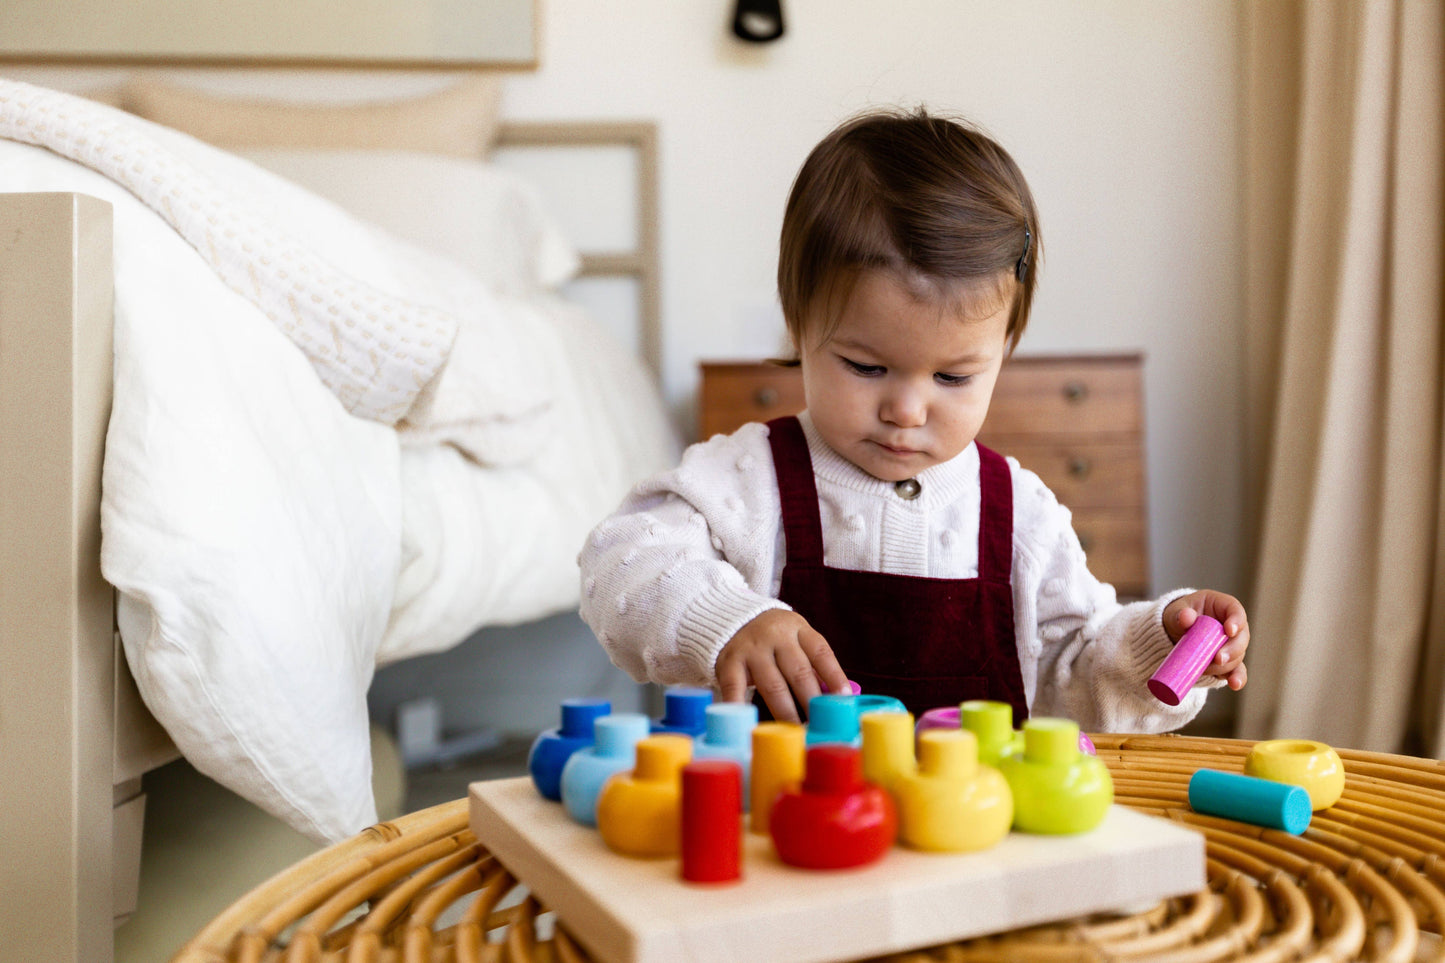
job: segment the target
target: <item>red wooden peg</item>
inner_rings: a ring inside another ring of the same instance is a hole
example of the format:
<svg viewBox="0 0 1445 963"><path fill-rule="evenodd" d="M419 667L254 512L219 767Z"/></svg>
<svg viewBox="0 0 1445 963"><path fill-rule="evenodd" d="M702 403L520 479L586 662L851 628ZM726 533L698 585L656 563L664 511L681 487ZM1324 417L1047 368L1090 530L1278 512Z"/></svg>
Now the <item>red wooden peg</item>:
<svg viewBox="0 0 1445 963"><path fill-rule="evenodd" d="M886 790L863 781L861 753L857 748L839 744L823 744L808 748L803 786L781 792L771 812L769 828L780 859L791 865L816 869L838 869L863 865L880 859L892 845L897 835L897 813L893 800Z"/></svg>
<svg viewBox="0 0 1445 963"><path fill-rule="evenodd" d="M733 760L710 759L690 762L682 770L681 830L682 838L682 876L687 881L712 883L738 880L741 874L742 773L740 765Z"/></svg>

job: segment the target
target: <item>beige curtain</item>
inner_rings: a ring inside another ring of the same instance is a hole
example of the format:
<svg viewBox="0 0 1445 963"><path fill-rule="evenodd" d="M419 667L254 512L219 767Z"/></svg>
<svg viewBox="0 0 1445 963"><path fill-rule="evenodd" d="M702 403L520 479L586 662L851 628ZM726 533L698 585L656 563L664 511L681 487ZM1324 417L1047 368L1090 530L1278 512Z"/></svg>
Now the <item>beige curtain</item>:
<svg viewBox="0 0 1445 963"><path fill-rule="evenodd" d="M1445 99L1445 4L1435 0L1245 0L1247 446L1255 554L1251 615L1250 681L1241 698L1238 731L1243 737L1305 737L1367 750L1445 752L1445 513L1442 509L1442 380L1445 164L1441 130Z"/></svg>

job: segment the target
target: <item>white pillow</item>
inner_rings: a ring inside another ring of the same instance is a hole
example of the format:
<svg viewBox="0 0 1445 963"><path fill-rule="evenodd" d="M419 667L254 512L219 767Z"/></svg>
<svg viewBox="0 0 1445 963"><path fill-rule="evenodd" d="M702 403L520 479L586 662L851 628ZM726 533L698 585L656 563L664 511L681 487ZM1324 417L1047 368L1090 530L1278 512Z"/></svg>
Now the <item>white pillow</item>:
<svg viewBox="0 0 1445 963"><path fill-rule="evenodd" d="M236 153L404 239L460 263L500 293L524 297L559 286L575 276L581 263L578 252L543 205L536 188L515 173L487 163L424 153L378 150L299 150L275 148L247 148Z"/></svg>

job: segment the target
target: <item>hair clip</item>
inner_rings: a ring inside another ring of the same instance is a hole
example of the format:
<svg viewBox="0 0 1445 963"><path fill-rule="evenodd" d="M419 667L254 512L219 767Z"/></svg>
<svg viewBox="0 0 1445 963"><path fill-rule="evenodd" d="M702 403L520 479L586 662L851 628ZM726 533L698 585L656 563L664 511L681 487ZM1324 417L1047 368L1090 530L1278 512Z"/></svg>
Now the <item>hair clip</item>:
<svg viewBox="0 0 1445 963"><path fill-rule="evenodd" d="M1024 249L1016 265L1016 278L1021 282L1025 281L1028 265L1028 258L1031 248L1032 237L1030 231L1026 226L1025 231L1025 240Z"/></svg>

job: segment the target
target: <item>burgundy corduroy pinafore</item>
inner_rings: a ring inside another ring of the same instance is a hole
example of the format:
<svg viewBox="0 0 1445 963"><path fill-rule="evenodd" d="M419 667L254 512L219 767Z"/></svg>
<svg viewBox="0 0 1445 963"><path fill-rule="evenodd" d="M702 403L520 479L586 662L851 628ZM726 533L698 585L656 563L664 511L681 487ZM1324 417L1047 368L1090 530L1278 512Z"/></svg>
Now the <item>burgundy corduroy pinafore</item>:
<svg viewBox="0 0 1445 963"><path fill-rule="evenodd" d="M838 569L825 567L818 493L805 435L796 416L769 421L771 447L781 496L786 556L779 596L826 638L847 677L866 693L896 696L915 714L970 699L989 699L1012 703L1016 726L1028 716L1016 645L1010 581L1013 515L1010 470L1004 457L980 445L981 516L979 525L978 578L948 579Z"/></svg>

